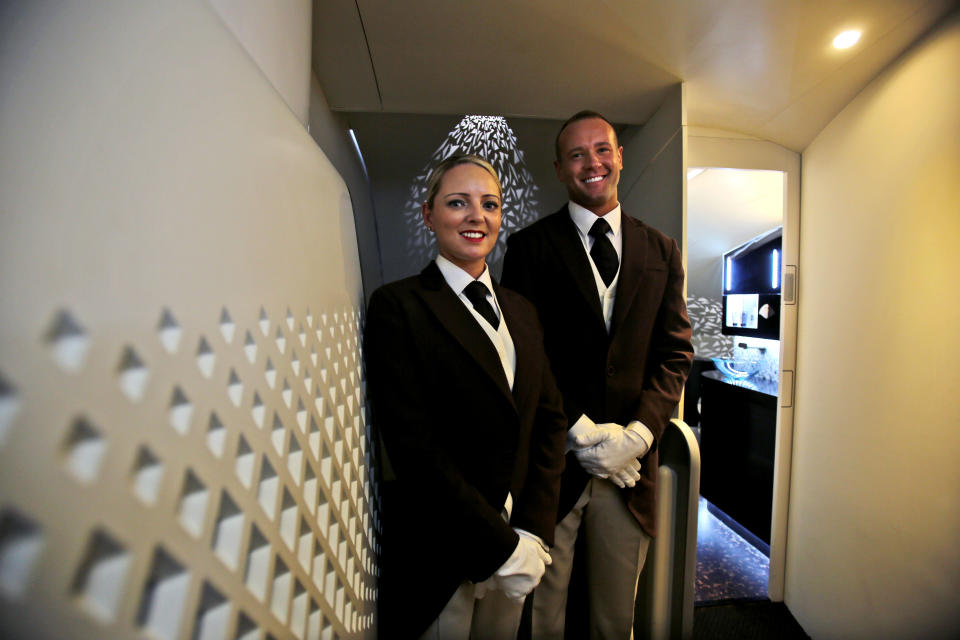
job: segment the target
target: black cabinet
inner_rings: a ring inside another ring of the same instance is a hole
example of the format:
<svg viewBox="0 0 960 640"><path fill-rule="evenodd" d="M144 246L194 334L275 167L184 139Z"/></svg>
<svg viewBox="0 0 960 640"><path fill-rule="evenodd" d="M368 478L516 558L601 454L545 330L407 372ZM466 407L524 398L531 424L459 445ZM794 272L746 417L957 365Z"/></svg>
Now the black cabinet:
<svg viewBox="0 0 960 640"><path fill-rule="evenodd" d="M703 496L769 545L773 487L773 470L775 446L777 399L776 383L750 382L727 378L718 371L706 371L701 376L701 492Z"/></svg>
<svg viewBox="0 0 960 640"><path fill-rule="evenodd" d="M683 400L684 403L683 410L684 421L691 427L699 427L700 421L700 409L699 411L701 393L700 389L701 385L701 373L711 370L716 370L713 359L695 356L692 365L691 370L685 384Z"/></svg>

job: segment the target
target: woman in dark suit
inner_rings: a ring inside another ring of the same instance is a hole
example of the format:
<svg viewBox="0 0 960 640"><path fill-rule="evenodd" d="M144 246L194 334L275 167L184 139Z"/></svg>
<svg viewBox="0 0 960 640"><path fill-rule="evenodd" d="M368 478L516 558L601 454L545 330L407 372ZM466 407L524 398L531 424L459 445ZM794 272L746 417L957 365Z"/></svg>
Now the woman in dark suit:
<svg viewBox="0 0 960 640"><path fill-rule="evenodd" d="M420 274L377 289L370 300L365 331L365 350L374 428L383 444L382 519L379 594L379 634L385 638L506 638L517 633L523 599L537 585L550 558L546 549L552 544L566 431L561 400L547 362L535 310L524 298L493 283L484 258L494 248L501 221L502 191L494 168L478 156L454 156L442 162L431 174L423 210L424 223L436 236L439 255Z"/></svg>

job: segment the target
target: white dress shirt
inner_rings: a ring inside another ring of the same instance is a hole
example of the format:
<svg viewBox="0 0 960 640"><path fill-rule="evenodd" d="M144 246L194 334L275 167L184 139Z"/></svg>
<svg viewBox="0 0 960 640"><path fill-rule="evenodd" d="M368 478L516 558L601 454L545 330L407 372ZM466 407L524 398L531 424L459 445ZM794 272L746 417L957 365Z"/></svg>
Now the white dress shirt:
<svg viewBox="0 0 960 640"><path fill-rule="evenodd" d="M617 273L609 286L605 284L590 254L595 239L589 235L589 231L598 218L594 213L575 203L569 202L570 215L577 229L594 276L603 312L604 320L608 333L610 329L613 309L619 277L619 263ZM621 212L619 203L615 208L603 216L610 228L606 235L612 244L619 261L622 257Z"/></svg>
<svg viewBox="0 0 960 640"><path fill-rule="evenodd" d="M609 286L605 285L590 254L595 239L588 233L599 216L572 201L567 204L571 218L576 227L594 276L599 298L602 306L604 320L608 333L610 329L613 310L620 273L619 264L617 273ZM622 265L622 212L619 202L616 207L602 216L611 229L606 234L618 256L618 260ZM572 449L575 436L593 429L595 422L583 413L568 432L567 450ZM647 444L648 449L653 445L654 437L649 428L641 422L634 420L627 425L627 429L637 432Z"/></svg>
<svg viewBox="0 0 960 640"><path fill-rule="evenodd" d="M484 284L488 290L487 297L500 321L497 330L493 328L474 308L472 303L464 293L465 288L475 280L471 275L439 254L435 261L447 283L474 317L480 326L484 330L498 354L510 388L512 391L516 369L516 353L513 341L493 290L489 269L486 265L481 275L476 279ZM513 504L512 495L508 492L503 508L504 519L509 522ZM545 548L547 547L539 537L524 531L523 534L534 538ZM519 533L524 530L516 529Z"/></svg>
<svg viewBox="0 0 960 640"><path fill-rule="evenodd" d="M516 351L506 322L501 313L498 302L493 290L489 269L485 266L483 273L476 279L484 284L488 290L487 299L491 304L497 316L501 321L498 328L494 329L474 308L472 303L464 293L464 289L475 280L471 275L439 254L436 259L436 263L447 283L474 317L480 326L484 330L499 355L510 390L513 386L516 368Z"/></svg>

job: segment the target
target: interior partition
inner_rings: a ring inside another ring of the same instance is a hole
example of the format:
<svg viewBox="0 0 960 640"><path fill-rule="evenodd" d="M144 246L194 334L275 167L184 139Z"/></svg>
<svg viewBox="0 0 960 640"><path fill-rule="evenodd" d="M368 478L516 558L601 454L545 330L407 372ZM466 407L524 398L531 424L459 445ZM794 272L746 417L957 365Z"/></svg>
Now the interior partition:
<svg viewBox="0 0 960 640"><path fill-rule="evenodd" d="M682 126L685 120L684 109L684 86L679 83L670 89L662 104L646 123L640 127L630 126L620 133L619 141L623 148L623 167L620 180L619 193L624 212L639 219L674 239L681 249L685 249L684 230L685 182Z"/></svg>
<svg viewBox="0 0 960 640"><path fill-rule="evenodd" d="M376 499L369 448L360 344L363 300L353 207L344 182L289 106L208 2L200 0L40 3L23 0L0 4L0 256L0 636L14 638L356 638L373 636L376 590Z"/></svg>
<svg viewBox="0 0 960 640"><path fill-rule="evenodd" d="M960 353L960 303L953 293L960 263L956 240L960 237L960 84L950 81L960 54L960 12L956 11L870 83L816 138L803 153L803 221L800 238L801 290L805 298L798 329L795 447L787 555L786 601L799 623L815 638L955 638L960 627L960 512L957 505L960 470L955 458L960 446L957 358Z"/></svg>

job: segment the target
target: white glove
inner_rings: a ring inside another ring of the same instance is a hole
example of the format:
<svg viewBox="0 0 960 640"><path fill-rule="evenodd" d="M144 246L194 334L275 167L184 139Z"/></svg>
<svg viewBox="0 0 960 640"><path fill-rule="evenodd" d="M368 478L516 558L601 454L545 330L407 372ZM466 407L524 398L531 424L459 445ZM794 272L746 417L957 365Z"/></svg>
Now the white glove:
<svg viewBox="0 0 960 640"><path fill-rule="evenodd" d="M484 581L479 583L475 583L474 596L475 599L483 599L488 592L496 589L496 584L493 576Z"/></svg>
<svg viewBox="0 0 960 640"><path fill-rule="evenodd" d="M635 471L639 470L631 462L646 454L650 446L638 430L643 426L639 422L631 424L630 428L625 429L614 423L597 424L594 430L576 435L574 452L583 468L596 477L611 477L629 466ZM639 429L633 429L634 425L638 425ZM626 484L616 483L621 487ZM632 476L627 470L627 476Z"/></svg>
<svg viewBox="0 0 960 640"><path fill-rule="evenodd" d="M592 424L589 429L583 429L571 440L571 448L583 468L592 475L602 478L607 478L615 470L604 465L602 460L598 459L596 447L600 444L617 437L618 433L624 429L615 423Z"/></svg>
<svg viewBox="0 0 960 640"><path fill-rule="evenodd" d="M627 487L632 488L640 478L641 463L634 458L624 467L609 476L609 480L621 488Z"/></svg>
<svg viewBox="0 0 960 640"><path fill-rule="evenodd" d="M552 560L547 550L538 537L523 530L516 530L520 537L518 544L509 558L494 574L490 579L478 584L475 593L475 597L480 598L479 592L485 593L491 587L488 583L492 580L497 587L504 591L505 595L511 600L520 603L538 585L545 571L546 566L551 564Z"/></svg>
<svg viewBox="0 0 960 640"><path fill-rule="evenodd" d="M583 435L589 434L597 429L597 425L585 414L581 414L577 421L568 429L567 433L565 453L580 448L577 444L577 438Z"/></svg>

